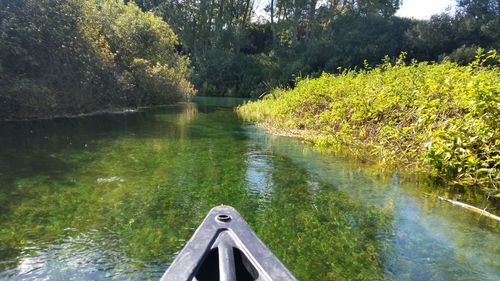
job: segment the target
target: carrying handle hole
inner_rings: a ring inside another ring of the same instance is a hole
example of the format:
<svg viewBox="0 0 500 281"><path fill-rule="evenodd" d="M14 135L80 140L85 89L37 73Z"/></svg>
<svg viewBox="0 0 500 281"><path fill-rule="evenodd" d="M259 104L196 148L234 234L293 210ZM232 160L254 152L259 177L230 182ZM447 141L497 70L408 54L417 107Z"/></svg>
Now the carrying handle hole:
<svg viewBox="0 0 500 281"><path fill-rule="evenodd" d="M219 214L221 215L217 215L216 219L221 222L228 222L232 219L231 218L229 215L223 214Z"/></svg>

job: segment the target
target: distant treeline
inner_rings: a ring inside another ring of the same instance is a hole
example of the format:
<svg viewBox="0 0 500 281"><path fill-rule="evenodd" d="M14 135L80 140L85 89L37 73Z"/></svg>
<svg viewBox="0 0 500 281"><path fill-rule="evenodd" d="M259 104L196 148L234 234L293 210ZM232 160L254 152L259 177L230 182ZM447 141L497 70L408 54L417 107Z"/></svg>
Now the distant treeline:
<svg viewBox="0 0 500 281"><path fill-rule="evenodd" d="M463 65L471 62L478 47L498 50L500 46L500 9L498 0L457 0L455 13L437 15L428 20L413 20L394 16L401 4L399 0L269 0L264 20L258 21L253 13L253 0L213 0L209 1L189 0L176 1L156 0L135 0L144 11L152 11L166 20L181 38L180 50L191 57L194 68L193 81L201 95L256 96L288 81L292 74L317 76L322 72L337 72L339 67L348 68L364 67L366 61L372 65L379 64L386 55L395 59L402 51L408 53L408 59L416 58L420 61L441 61L445 56Z"/></svg>
<svg viewBox="0 0 500 281"><path fill-rule="evenodd" d="M99 110L169 103L193 94L194 90L187 78L189 74L189 61L176 50L178 39L168 24L152 13L145 13L134 3L126 4L122 1L109 0L3 0L0 3L0 120L49 117L62 115L77 114Z"/></svg>

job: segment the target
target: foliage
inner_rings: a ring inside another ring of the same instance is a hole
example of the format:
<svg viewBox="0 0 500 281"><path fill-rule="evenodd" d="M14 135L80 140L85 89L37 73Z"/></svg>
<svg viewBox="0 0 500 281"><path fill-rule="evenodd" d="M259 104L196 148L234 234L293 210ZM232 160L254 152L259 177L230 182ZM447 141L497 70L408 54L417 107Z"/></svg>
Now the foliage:
<svg viewBox="0 0 500 281"><path fill-rule="evenodd" d="M217 49L209 50L202 61L196 61L195 63L198 67L194 82L198 87L201 94L212 96L250 96L257 97L267 90L269 90L270 85L276 85L277 81L271 77L276 77L279 72L279 68L276 60L262 54L254 55L237 54L231 53L227 54L223 50Z"/></svg>
<svg viewBox="0 0 500 281"><path fill-rule="evenodd" d="M165 64L157 63L153 65L148 60L136 58L132 62L130 66L133 75L136 81L142 81L138 84L138 88L143 94L139 103L137 104L146 105L154 104L158 105L171 103L177 101L182 100L187 91L189 93L194 91L190 83L184 79L185 75L181 72L177 72L175 68L172 68Z"/></svg>
<svg viewBox="0 0 500 281"><path fill-rule="evenodd" d="M477 47L498 50L500 42L498 35L500 12L497 0L457 0L457 14L445 13L433 16L430 20L414 20L395 17L402 1L396 0L359 0L341 1L295 0L268 0L264 15L255 13L252 21L252 1L245 0L231 1L224 0L204 1L153 1L135 0L143 9L153 11L169 22L180 37L182 51L192 57L195 75L193 81L201 95L231 96L235 95L249 97L259 95L266 91L269 86L283 85L291 78L292 74L316 76L323 71L336 72L338 68L364 68L364 61L377 62L386 55L395 58L404 50L409 57L427 61L440 61L446 57L464 65L474 60L474 53Z"/></svg>
<svg viewBox="0 0 500 281"><path fill-rule="evenodd" d="M377 62L386 55L392 57L396 57L402 50L406 49L405 43L404 32L412 23L408 20L402 19L394 17L389 19L378 16L360 16L342 15L337 17L335 23L325 29L323 35L318 38L311 39L297 47L295 53L290 57L282 61L286 69L290 69L294 73L300 73L305 74L325 71L330 72L336 72L339 67L362 67L365 60L372 62Z"/></svg>
<svg viewBox="0 0 500 281"><path fill-rule="evenodd" d="M133 3L125 4L121 1L112 0L102 1L53 0L33 1L9 1L1 1L0 8L2 19L0 27L0 35L2 39L0 45L0 106L1 110L0 119L12 119L46 117L65 114L75 114L114 107L135 106L152 104L157 101L173 101L193 93L192 87L186 80L189 74L187 59L179 55L176 50L177 38L169 26L151 13L144 13ZM152 75L142 75L133 71L137 69L134 60L145 60ZM146 86L157 83L155 87ZM148 99L146 95L156 97Z"/></svg>
<svg viewBox="0 0 500 281"><path fill-rule="evenodd" d="M272 128L301 130L303 136L319 146L331 148L338 151L348 149L349 153L364 159L376 159L381 165L412 171L426 171L455 183L467 185L479 185L497 194L500 181L500 68L484 65L490 61L498 61L498 55L493 51L486 54L480 49L474 62L468 66L463 66L447 61L440 64L418 63L414 61L406 65L403 54L394 65L388 59L377 68L360 71L343 70L339 75L323 74L319 79L303 79L294 90L277 89L263 101L251 102L237 109L243 116Z"/></svg>
<svg viewBox="0 0 500 281"><path fill-rule="evenodd" d="M474 60L474 51L479 47L494 51L499 49L500 9L496 0L458 0L456 14L445 13L433 16L430 20L411 20L394 16L402 1L396 0L361 0L339 1L299 0L267 1L266 17L256 17L253 0L174 1L154 0L120 1L116 0L66 0L20 1L6 0L1 3L0 47L1 103L5 105L1 118L57 115L62 112L74 113L91 111L100 108L145 105L149 102L172 101L179 97L193 94L193 88L185 80L190 79L201 95L256 97L274 87L286 84L292 75L317 77L323 71L335 73L338 68L363 68L365 59L372 64L387 55L395 59L402 50L411 58L426 61L440 61L446 58L464 65ZM16 93L40 89L51 93L43 105L29 102L30 92L20 95ZM143 75L147 73L176 73L180 81L166 84L156 75ZM145 60L140 68L133 62L137 60ZM188 55L192 63L193 76L189 68ZM146 71L139 70L147 65L150 69ZM162 88L169 85L175 88Z"/></svg>
<svg viewBox="0 0 500 281"><path fill-rule="evenodd" d="M451 53L452 58L457 53L464 55L467 48L476 50L478 45L483 48L499 50L500 46L500 37L497 31L500 27L500 7L498 1L494 0L457 0L457 12L453 15L445 13L432 16L430 20L426 21L419 21L406 31L406 35L409 47L407 50L411 56L423 60L438 60L439 58ZM470 56L464 60L469 61L473 60L474 56ZM460 63L464 62L463 56L456 61Z"/></svg>

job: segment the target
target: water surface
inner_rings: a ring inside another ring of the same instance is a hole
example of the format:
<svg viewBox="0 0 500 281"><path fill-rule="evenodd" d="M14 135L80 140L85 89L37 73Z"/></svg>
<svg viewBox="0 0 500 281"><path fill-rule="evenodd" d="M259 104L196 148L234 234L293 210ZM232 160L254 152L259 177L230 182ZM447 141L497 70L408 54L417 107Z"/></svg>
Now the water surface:
<svg viewBox="0 0 500 281"><path fill-rule="evenodd" d="M234 206L269 247L300 280L500 280L500 224L425 195L421 184L402 181L397 174L388 178L375 176L348 159L320 154L296 139L271 136L238 118L232 108L242 100L198 98L191 102L126 114L110 114L77 118L0 124L0 280L158 280L206 214L214 205L225 204Z"/></svg>

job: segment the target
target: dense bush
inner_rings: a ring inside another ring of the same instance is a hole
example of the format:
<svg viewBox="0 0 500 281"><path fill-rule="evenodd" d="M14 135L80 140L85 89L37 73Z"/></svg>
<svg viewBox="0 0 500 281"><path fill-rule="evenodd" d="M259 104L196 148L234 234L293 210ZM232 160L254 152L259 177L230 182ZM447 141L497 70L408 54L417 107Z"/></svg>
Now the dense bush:
<svg viewBox="0 0 500 281"><path fill-rule="evenodd" d="M170 27L163 21L151 13L144 13L133 3L125 4L121 1L112 0L100 1L57 0L23 1L6 0L0 3L0 115L0 120L11 119L47 117L58 115L73 114L116 107L147 105L177 100L193 93L193 88L186 79L189 75L187 59L177 54L175 47L177 39Z"/></svg>
<svg viewBox="0 0 500 281"><path fill-rule="evenodd" d="M279 83L279 67L275 58L262 54L252 55L228 53L220 49L214 49L209 51L204 57L194 62L196 69L196 73L194 82L198 89L201 95L214 96L230 96L257 97Z"/></svg>
<svg viewBox="0 0 500 281"><path fill-rule="evenodd" d="M455 183L481 186L498 194L500 179L500 68L486 65L490 61L499 61L495 51L487 54L479 52L476 61L467 67L446 61L440 64L418 63L405 64L402 56L394 65L387 61L375 69L360 71L344 71L338 75L323 74L319 79L303 79L294 90L276 90L264 100L248 103L238 109L242 116L272 128L294 130L317 145L340 151L348 149L349 153L365 159L375 159L383 165L410 171L426 171Z"/></svg>

